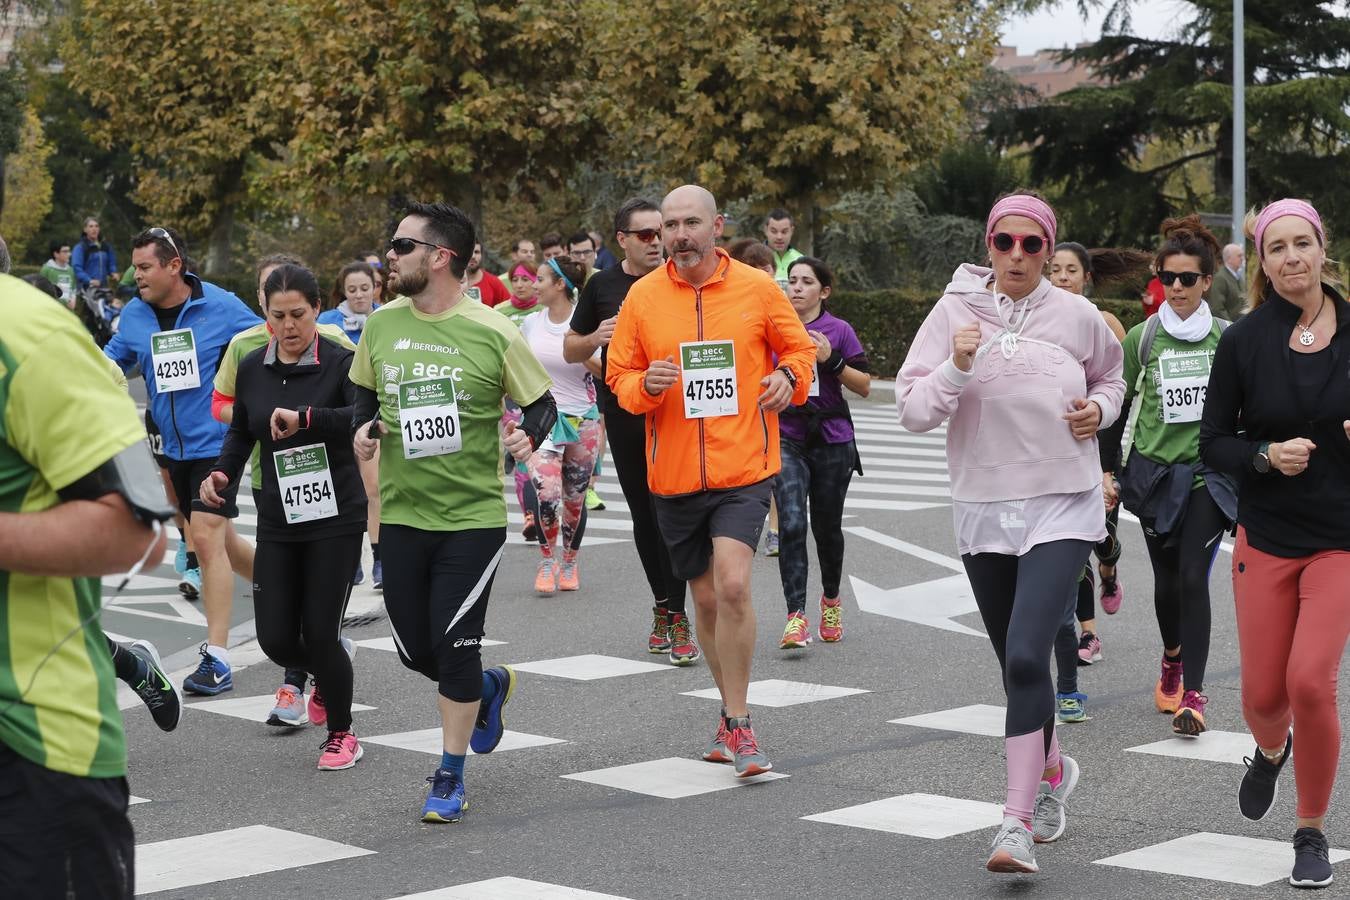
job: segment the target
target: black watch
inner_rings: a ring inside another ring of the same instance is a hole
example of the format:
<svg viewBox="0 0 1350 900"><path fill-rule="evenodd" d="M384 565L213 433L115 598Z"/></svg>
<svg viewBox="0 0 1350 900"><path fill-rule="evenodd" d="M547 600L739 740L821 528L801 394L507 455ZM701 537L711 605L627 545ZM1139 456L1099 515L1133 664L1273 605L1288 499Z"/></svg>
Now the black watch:
<svg viewBox="0 0 1350 900"><path fill-rule="evenodd" d="M788 366L780 366L777 370L784 373L793 389L795 390L798 384L797 378Z"/></svg>
<svg viewBox="0 0 1350 900"><path fill-rule="evenodd" d="M1268 474L1271 470L1271 462L1268 453L1269 441L1261 444L1253 458L1252 464L1256 472L1260 474Z"/></svg>

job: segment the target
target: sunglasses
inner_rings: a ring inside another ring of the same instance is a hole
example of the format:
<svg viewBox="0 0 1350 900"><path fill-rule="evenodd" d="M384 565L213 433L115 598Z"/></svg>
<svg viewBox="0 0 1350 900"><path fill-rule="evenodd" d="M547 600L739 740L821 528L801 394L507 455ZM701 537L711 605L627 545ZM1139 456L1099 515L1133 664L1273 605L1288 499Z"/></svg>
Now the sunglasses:
<svg viewBox="0 0 1350 900"><path fill-rule="evenodd" d="M660 229L641 229L630 231L625 230L620 232L627 235L635 237L640 241L644 243L650 243L660 236Z"/></svg>
<svg viewBox="0 0 1350 900"><path fill-rule="evenodd" d="M1201 273L1193 272L1173 272L1165 270L1158 272L1158 277L1162 285L1170 287L1179 279L1184 287L1189 288L1194 286L1200 278L1204 277Z"/></svg>
<svg viewBox="0 0 1350 900"><path fill-rule="evenodd" d="M1024 253L1028 255L1037 255L1045 248L1046 242L1044 238L1038 235L1014 235L1004 232L999 232L992 237L992 244L994 249L1001 253L1009 253L1015 246L1020 244Z"/></svg>
<svg viewBox="0 0 1350 900"><path fill-rule="evenodd" d="M173 251L175 257L182 261L181 253L167 230L160 227L148 228L148 234L153 238L165 241Z"/></svg>
<svg viewBox="0 0 1350 900"><path fill-rule="evenodd" d="M458 254L451 249L440 245L408 237L395 237L389 241L388 249L399 256L405 256L411 254L418 245L426 246L435 249L445 249L453 258L458 258Z"/></svg>

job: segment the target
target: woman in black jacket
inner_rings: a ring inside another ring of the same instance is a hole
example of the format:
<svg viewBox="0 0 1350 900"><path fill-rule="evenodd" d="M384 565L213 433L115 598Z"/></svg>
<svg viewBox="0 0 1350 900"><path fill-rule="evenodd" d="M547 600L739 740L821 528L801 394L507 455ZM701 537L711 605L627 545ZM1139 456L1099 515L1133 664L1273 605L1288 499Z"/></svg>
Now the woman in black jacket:
<svg viewBox="0 0 1350 900"><path fill-rule="evenodd" d="M1324 824L1341 748L1336 693L1338 667L1350 633L1346 602L1350 584L1350 306L1336 289L1326 253L1326 235L1316 209L1302 200L1281 200L1266 207L1248 226L1261 262L1250 292L1252 312L1224 332L1216 350L1203 411L1199 448L1205 463L1238 481L1238 533L1233 558L1233 586L1241 656L1243 715L1258 744L1238 792L1242 815L1257 821L1268 813L1275 799L1277 777L1293 750L1292 724L1298 732L1297 801L1293 886L1320 887L1332 882Z"/></svg>
<svg viewBox="0 0 1350 900"><path fill-rule="evenodd" d="M339 632L366 525L366 495L352 449L349 432L355 389L348 377L354 353L317 333L320 293L314 274L300 265L285 264L276 268L263 284L272 338L266 346L247 355L239 364L232 422L213 470L200 486L201 500L212 508L221 504L220 491L239 478L255 442L260 445L263 480L258 499L258 527L254 574L254 594L259 642L265 653L280 666L312 672L324 692L328 732L317 767L324 770L351 768L364 752L351 729L353 677L350 657L340 642Z"/></svg>

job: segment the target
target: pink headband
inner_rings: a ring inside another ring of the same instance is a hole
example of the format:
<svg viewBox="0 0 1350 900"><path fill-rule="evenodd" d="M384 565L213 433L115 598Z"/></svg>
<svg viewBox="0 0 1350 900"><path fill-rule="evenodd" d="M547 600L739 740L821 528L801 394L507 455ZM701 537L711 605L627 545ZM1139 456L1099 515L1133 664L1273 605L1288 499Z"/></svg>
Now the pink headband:
<svg viewBox="0 0 1350 900"><path fill-rule="evenodd" d="M1057 222L1055 215L1050 206L1040 199L1027 195L1016 194L1004 198L995 203L988 216L986 231L986 242L993 236L996 223L1006 216L1020 215L1030 218L1041 227L1051 248L1055 245Z"/></svg>
<svg viewBox="0 0 1350 900"><path fill-rule="evenodd" d="M532 282L537 282L537 275L524 264L518 264L511 272L509 277L515 277L519 274L522 274Z"/></svg>
<svg viewBox="0 0 1350 900"><path fill-rule="evenodd" d="M1258 256L1263 258L1264 254L1263 240L1266 229L1276 219L1286 216L1296 216L1304 219L1312 225L1321 243L1325 246L1325 236L1322 222L1318 213L1312 205L1301 199L1286 198L1274 202L1266 206L1257 217L1254 236L1258 251Z"/></svg>

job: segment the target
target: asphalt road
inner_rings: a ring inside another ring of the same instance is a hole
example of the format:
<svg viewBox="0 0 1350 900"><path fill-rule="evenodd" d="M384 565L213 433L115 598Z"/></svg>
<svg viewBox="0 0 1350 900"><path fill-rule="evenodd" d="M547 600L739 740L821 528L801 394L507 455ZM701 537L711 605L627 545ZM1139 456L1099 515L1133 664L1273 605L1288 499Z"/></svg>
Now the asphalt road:
<svg viewBox="0 0 1350 900"><path fill-rule="evenodd" d="M1105 660L1080 672L1091 721L1061 728L1061 744L1083 767L1064 838L1039 850L1040 875L1000 877L982 869L1003 802L1002 694L997 664L958 574L941 436L907 436L895 423L889 393L855 404L866 475L849 491L844 641L787 653L776 648L785 617L776 560L757 555L752 578L759 633L752 680L752 710L756 731L780 778L737 784L724 768L696 762L716 723L717 701L689 694L713 687L705 665L676 670L644 650L650 607L616 482L608 473L600 486L610 508L591 517L578 594L541 599L531 591L537 551L520 543L509 546L492 589L486 662L521 664L519 691L507 707L508 739L495 754L467 762L469 814L458 826L424 826L417 817L436 758L434 687L398 664L375 591L356 588L351 615L371 614L345 632L363 645L356 658L357 728L366 756L352 771L317 772L320 728L284 732L260 723L281 675L251 644L248 600L236 603L235 690L219 699L192 701L176 733L159 733L133 696L125 697L134 796L138 886L157 897L264 898L509 898L891 898L896 897L1231 898L1287 896L1295 796L1289 772L1273 812L1262 824L1243 821L1235 805L1243 755L1253 748L1242 723L1228 553L1221 553L1212 581L1214 621L1208 685L1210 734L1197 741L1177 740L1151 703L1161 649L1151 601L1151 576L1137 524L1123 522L1125 604L1117 616L1099 618ZM144 595L124 593L104 619L111 632L152 636L183 675L205 631L180 610L176 622L144 615L173 606L127 602L164 587L147 583ZM1333 847L1350 845L1334 811L1345 795L1337 789L1328 833ZM894 720L931 715L919 725Z"/></svg>

